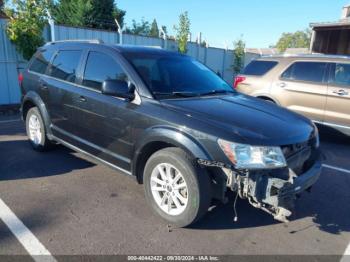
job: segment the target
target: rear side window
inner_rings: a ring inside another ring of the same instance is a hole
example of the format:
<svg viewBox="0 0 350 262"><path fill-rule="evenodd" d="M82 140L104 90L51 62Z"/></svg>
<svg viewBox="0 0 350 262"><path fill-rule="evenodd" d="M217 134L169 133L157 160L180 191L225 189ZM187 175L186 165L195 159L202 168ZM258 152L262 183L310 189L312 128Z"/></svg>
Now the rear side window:
<svg viewBox="0 0 350 262"><path fill-rule="evenodd" d="M59 51L55 58L54 58L51 69L51 76L62 80L74 83L76 78L77 70L79 63L81 57L82 51L78 50L61 50L63 51Z"/></svg>
<svg viewBox="0 0 350 262"><path fill-rule="evenodd" d="M332 64L332 67L330 79L330 83L336 85L345 86L350 87L350 64Z"/></svg>
<svg viewBox="0 0 350 262"><path fill-rule="evenodd" d="M83 79L83 85L89 87L100 90L102 86L102 83L106 80L114 79L119 80L127 80L127 77L120 65L111 57L103 53L97 52L90 52L88 56Z"/></svg>
<svg viewBox="0 0 350 262"><path fill-rule="evenodd" d="M279 62L273 61L263 61L259 60L257 61L253 61L247 65L243 71L243 73L244 75L261 76L265 74L275 67L278 63Z"/></svg>
<svg viewBox="0 0 350 262"><path fill-rule="evenodd" d="M38 51L35 55L31 64L29 68L30 71L38 73L43 74L45 73L51 59L54 52L53 50L41 50L43 51Z"/></svg>
<svg viewBox="0 0 350 262"><path fill-rule="evenodd" d="M296 62L290 66L281 76L281 78L289 80L303 81L320 83L324 82L324 78L326 70L327 64L328 63L318 62Z"/></svg>

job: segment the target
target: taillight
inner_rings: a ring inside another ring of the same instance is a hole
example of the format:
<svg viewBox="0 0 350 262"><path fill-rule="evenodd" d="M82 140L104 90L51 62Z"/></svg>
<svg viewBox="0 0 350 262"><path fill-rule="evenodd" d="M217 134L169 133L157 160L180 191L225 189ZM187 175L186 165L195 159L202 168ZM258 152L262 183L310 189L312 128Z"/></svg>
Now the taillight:
<svg viewBox="0 0 350 262"><path fill-rule="evenodd" d="M19 85L21 86L23 81L23 74L21 73L19 73L18 78Z"/></svg>
<svg viewBox="0 0 350 262"><path fill-rule="evenodd" d="M234 82L234 88L237 88L238 84L239 84L246 80L246 77L240 76L236 76Z"/></svg>

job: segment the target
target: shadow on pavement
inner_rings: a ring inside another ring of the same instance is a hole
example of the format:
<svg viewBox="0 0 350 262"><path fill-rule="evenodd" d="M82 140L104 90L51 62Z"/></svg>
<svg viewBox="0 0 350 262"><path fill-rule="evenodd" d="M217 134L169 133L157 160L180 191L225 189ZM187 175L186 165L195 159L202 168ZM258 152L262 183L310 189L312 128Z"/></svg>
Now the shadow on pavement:
<svg viewBox="0 0 350 262"><path fill-rule="evenodd" d="M34 151L27 140L19 140L15 141L0 141L0 157L1 161L0 170L0 181L7 180L25 179L42 177L46 177L58 175L64 175L74 170L83 169L95 166L92 162L87 161L74 155L72 150L60 146L48 152L42 153Z"/></svg>

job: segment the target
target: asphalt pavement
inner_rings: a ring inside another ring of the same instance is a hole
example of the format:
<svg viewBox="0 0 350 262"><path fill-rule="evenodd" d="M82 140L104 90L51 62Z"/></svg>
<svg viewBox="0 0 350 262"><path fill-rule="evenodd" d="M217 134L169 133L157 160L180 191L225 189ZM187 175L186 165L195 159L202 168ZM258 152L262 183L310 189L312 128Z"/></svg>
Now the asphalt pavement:
<svg viewBox="0 0 350 262"><path fill-rule="evenodd" d="M168 254L217 255L336 255L342 257L350 242L350 138L326 128L321 128L321 148L327 165L322 171L321 177L310 193L304 193L297 202L295 212L290 223L285 224L274 221L272 217L252 207L244 200L239 200L237 205L238 222L233 222L234 214L232 200L227 204L214 207L201 221L189 228L173 228L153 213L146 203L142 185L138 185L134 179L121 174L82 155L61 146L47 153L39 153L32 150L25 135L23 123L15 117L0 120L0 198L17 218L19 224L14 223L12 229L0 219L0 255L29 255L20 240L23 235L35 238L54 256L61 255L98 255L135 254L164 255ZM27 230L19 230L20 221ZM19 236L15 236L16 229Z"/></svg>

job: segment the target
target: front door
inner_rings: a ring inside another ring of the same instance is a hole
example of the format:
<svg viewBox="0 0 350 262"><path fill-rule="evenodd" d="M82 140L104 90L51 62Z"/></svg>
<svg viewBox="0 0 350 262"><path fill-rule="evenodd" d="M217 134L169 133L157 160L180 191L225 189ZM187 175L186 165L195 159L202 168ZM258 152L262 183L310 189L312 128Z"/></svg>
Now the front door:
<svg viewBox="0 0 350 262"><path fill-rule="evenodd" d="M332 63L331 66L330 76L328 88L328 94L326 106L325 119L325 123L338 127L350 130L350 63Z"/></svg>
<svg viewBox="0 0 350 262"><path fill-rule="evenodd" d="M98 157L126 170L130 170L131 154L133 146L132 139L132 130L131 126L135 117L135 111L138 106L123 99L102 94L101 89L103 81L109 79L115 79L128 81L127 74L117 59L114 53L110 52L95 51L91 50L87 55L83 76L80 83L81 89L80 94L83 100L75 102L79 117L78 124L78 132L82 142L87 146L92 154Z"/></svg>
<svg viewBox="0 0 350 262"><path fill-rule="evenodd" d="M312 62L296 61L284 71L277 82L274 83L274 92L279 98L281 105L291 110L301 114L313 120L321 122L323 121L327 94L326 71L327 67L327 63L321 62Z"/></svg>

